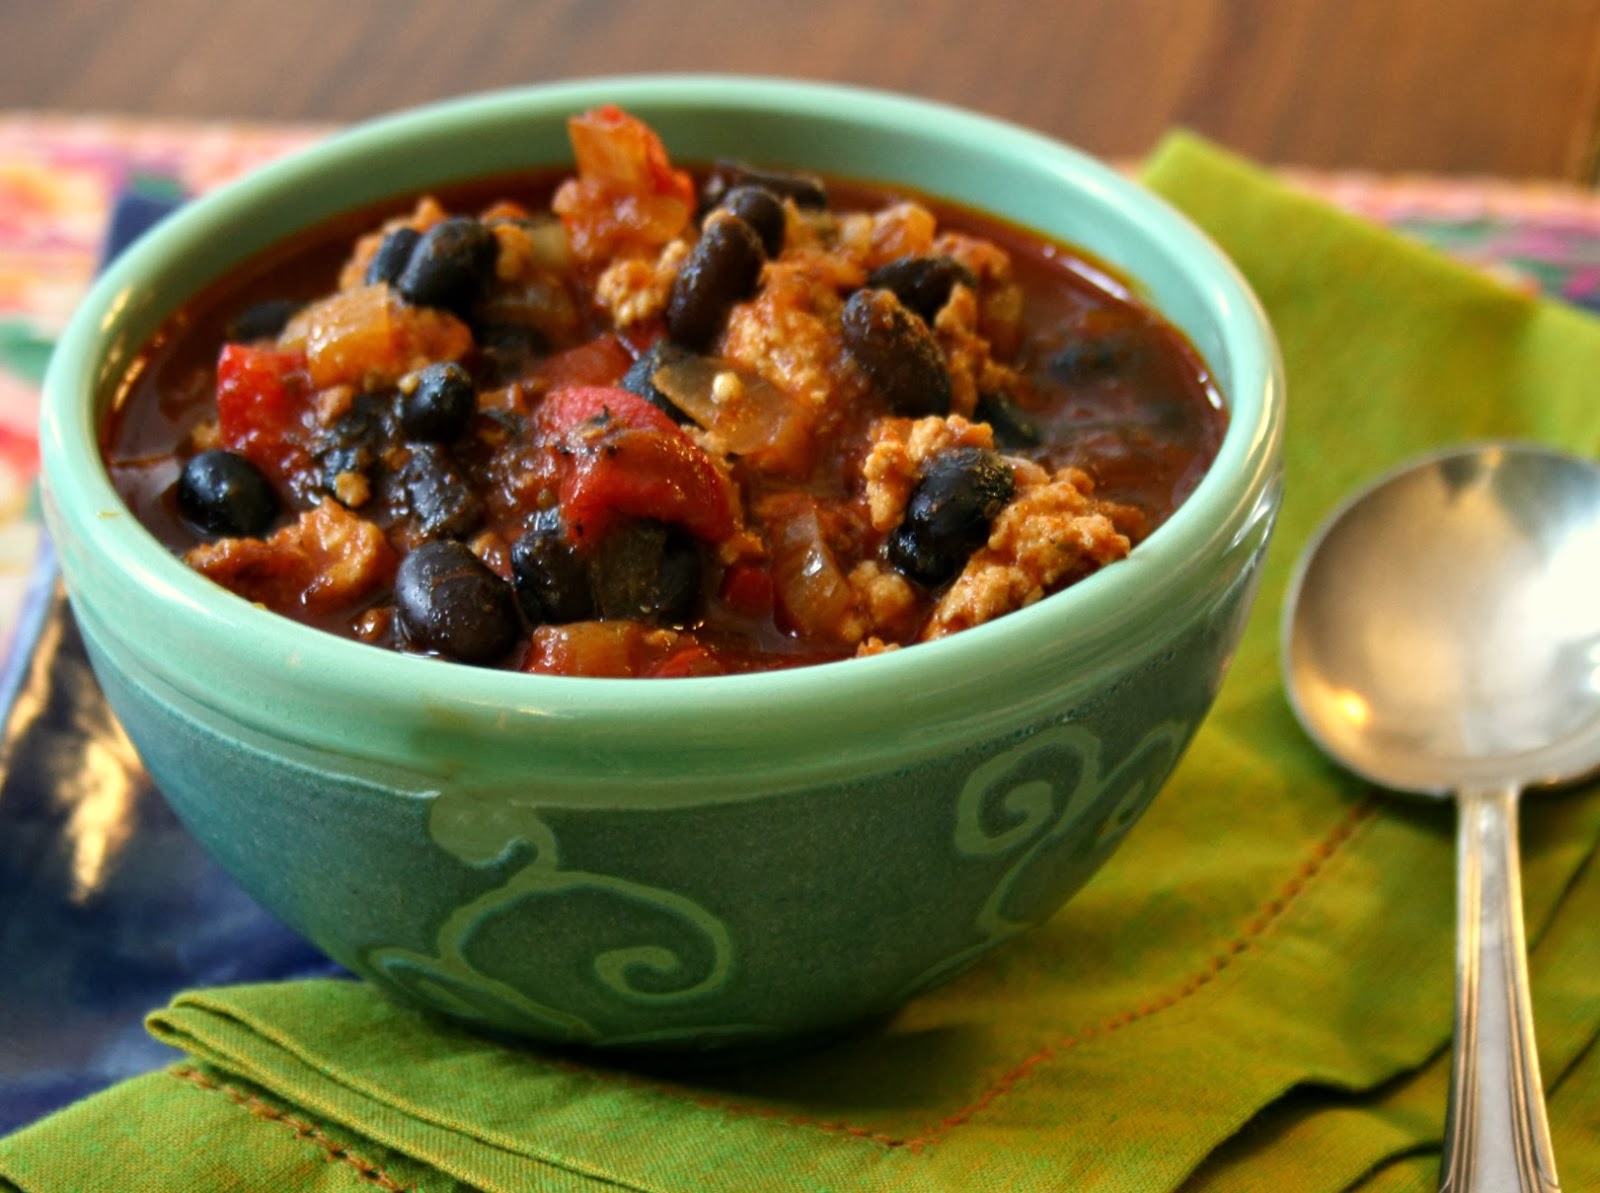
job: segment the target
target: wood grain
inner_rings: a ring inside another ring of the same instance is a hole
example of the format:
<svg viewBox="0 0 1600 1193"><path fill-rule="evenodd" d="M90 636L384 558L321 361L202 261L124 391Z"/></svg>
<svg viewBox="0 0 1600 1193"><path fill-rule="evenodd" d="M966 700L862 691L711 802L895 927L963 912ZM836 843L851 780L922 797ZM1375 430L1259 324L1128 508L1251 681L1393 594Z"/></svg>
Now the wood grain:
<svg viewBox="0 0 1600 1193"><path fill-rule="evenodd" d="M853 0L701 0L693 5L594 0L280 0L267 4L220 4L213 0L0 0L0 107L289 121L346 121L465 91L572 76L639 71L721 70L827 79L914 92L1019 121L1113 158L1137 157L1173 125L1185 125L1268 163L1591 181L1600 109L1600 0L982 0L922 0L917 5Z"/></svg>

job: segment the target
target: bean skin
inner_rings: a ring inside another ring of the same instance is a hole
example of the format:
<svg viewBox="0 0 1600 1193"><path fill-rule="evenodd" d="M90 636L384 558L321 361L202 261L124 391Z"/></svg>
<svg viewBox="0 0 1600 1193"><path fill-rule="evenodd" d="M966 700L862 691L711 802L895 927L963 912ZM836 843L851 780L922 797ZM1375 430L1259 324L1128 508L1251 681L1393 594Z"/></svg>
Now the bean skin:
<svg viewBox="0 0 1600 1193"><path fill-rule="evenodd" d="M886 548L890 563L915 582L931 588L948 581L961 571L972 552L986 541L992 521L1016 492L1013 472L1000 456L989 450L970 446L948 449L930 460L912 492L901 524L891 535Z"/></svg>
<svg viewBox="0 0 1600 1193"><path fill-rule="evenodd" d="M692 350L705 351L722 331L732 305L754 294L765 257L759 236L746 222L730 213L718 210L708 217L699 239L682 265L673 286L667 308L667 330L673 341Z"/></svg>
<svg viewBox="0 0 1600 1193"><path fill-rule="evenodd" d="M787 215L782 201L773 191L758 185L743 185L731 189L722 200L722 207L742 219L756 231L769 258L777 257L782 252L787 230Z"/></svg>
<svg viewBox="0 0 1600 1193"><path fill-rule="evenodd" d="M630 522L609 533L589 557L577 551L567 538L557 510L541 513L532 526L512 545L511 558L514 584L521 608L531 624L562 624L596 618L637 620L659 625L684 626L692 619L701 598L702 560L694 540L680 528L646 518Z"/></svg>
<svg viewBox="0 0 1600 1193"><path fill-rule="evenodd" d="M400 381L400 423L409 439L420 442L449 443L461 437L477 407L477 398L470 376L460 365L453 362L438 362L424 367Z"/></svg>
<svg viewBox="0 0 1600 1193"><path fill-rule="evenodd" d="M387 283L393 285L404 270L421 235L415 228L402 226L392 230L386 234L368 264L364 279L367 284Z"/></svg>
<svg viewBox="0 0 1600 1193"><path fill-rule="evenodd" d="M483 521L485 510L483 499L447 449L435 444L415 444L398 470L397 478L419 533L428 538L460 538L471 534Z"/></svg>
<svg viewBox="0 0 1600 1193"><path fill-rule="evenodd" d="M906 308L917 314L931 326L938 312L948 301L954 286L959 283L976 288L977 279L968 267L950 256L904 256L876 268L868 276L868 285L892 290Z"/></svg>
<svg viewBox="0 0 1600 1193"><path fill-rule="evenodd" d="M478 358L477 372L485 387L492 388L509 384L526 375L537 360L550 352L549 341L540 330L527 324L503 321L491 321L476 324L473 329Z"/></svg>
<svg viewBox="0 0 1600 1193"><path fill-rule="evenodd" d="M826 184L818 176L807 173L759 167L742 162L724 159L716 162L703 190L703 200L708 207L721 203L725 194L743 184L763 187L779 197L792 199L801 209L823 210L829 205Z"/></svg>
<svg viewBox="0 0 1600 1193"><path fill-rule="evenodd" d="M854 293L843 310L843 337L846 350L865 374L874 391L897 414L916 417L949 413L953 389L941 349L925 322L905 308L890 290L869 287Z"/></svg>
<svg viewBox="0 0 1600 1193"><path fill-rule="evenodd" d="M1057 380L1070 384L1090 383L1126 373L1136 364L1145 348L1145 343L1134 328L1115 328L1074 339L1051 356L1045 364L1049 374Z"/></svg>
<svg viewBox="0 0 1600 1193"><path fill-rule="evenodd" d="M179 477L176 496L179 510L190 524L206 536L259 536L268 529L278 515L278 500L266 477L244 456L222 449L213 449L199 453L186 462Z"/></svg>
<svg viewBox="0 0 1600 1193"><path fill-rule="evenodd" d="M403 558L394 581L396 609L401 630L410 645L462 662L485 665L498 664L510 651L521 633L513 590L463 544L450 539L426 543Z"/></svg>
<svg viewBox="0 0 1600 1193"><path fill-rule="evenodd" d="M563 624L595 617L595 604L591 592L588 565L568 540L558 510L552 509L539 513L531 527L514 542L510 552L514 587L518 601L530 624Z"/></svg>
<svg viewBox="0 0 1600 1193"><path fill-rule="evenodd" d="M416 243L394 284L403 299L412 305L438 308L466 317L483 287L492 276L498 252L498 244L491 232L477 219L457 216L445 219L427 230Z"/></svg>
<svg viewBox="0 0 1600 1193"><path fill-rule="evenodd" d="M340 475L351 473L361 474L371 481L377 477L382 461L398 441L398 427L390 404L378 395L364 394L355 399L350 408L331 425L317 430L312 443L312 455L319 468L321 486L330 493L338 493Z"/></svg>

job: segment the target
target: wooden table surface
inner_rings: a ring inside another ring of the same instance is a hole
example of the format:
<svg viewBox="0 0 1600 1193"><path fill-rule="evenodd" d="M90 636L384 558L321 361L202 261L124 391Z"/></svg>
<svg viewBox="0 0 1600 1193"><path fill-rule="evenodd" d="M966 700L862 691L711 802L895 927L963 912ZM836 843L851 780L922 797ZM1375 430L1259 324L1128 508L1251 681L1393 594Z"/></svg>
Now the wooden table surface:
<svg viewBox="0 0 1600 1193"><path fill-rule="evenodd" d="M1113 158L1142 155L1170 125L1183 124L1269 164L1594 181L1600 121L1600 0L919 0L918 4L860 0L707 0L675 4L614 0L274 0L265 4L207 0L0 0L0 110L17 108L337 123L468 90L604 72L720 70L830 79L916 92L1019 121Z"/></svg>

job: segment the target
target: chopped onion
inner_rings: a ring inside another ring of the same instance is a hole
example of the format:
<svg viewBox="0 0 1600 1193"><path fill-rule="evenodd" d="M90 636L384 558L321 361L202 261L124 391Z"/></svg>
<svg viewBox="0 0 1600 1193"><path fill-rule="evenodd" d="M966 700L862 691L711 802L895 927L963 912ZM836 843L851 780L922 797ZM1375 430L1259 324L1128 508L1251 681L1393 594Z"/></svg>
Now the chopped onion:
<svg viewBox="0 0 1600 1193"><path fill-rule="evenodd" d="M778 471L801 467L808 460L811 441L809 411L782 389L751 370L714 358L692 355L666 363L651 376L652 383L697 424L719 436L733 454L766 459Z"/></svg>
<svg viewBox="0 0 1600 1193"><path fill-rule="evenodd" d="M790 628L809 640L827 639L849 646L859 642L863 629L855 594L825 539L815 499L793 492L774 499L761 512L770 538L771 568L777 604Z"/></svg>

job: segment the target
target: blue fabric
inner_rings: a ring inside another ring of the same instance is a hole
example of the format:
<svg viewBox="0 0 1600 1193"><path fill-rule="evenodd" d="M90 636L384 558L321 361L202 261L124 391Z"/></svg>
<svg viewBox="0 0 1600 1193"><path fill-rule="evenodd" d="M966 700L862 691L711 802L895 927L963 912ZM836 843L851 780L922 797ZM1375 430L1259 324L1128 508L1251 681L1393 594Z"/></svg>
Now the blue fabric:
<svg viewBox="0 0 1600 1193"><path fill-rule="evenodd" d="M273 920L216 867L181 826L129 752L92 678L65 604L56 593L54 552L44 541L0 687L6 734L0 774L0 1136L108 1084L166 1063L177 1055L144 1032L143 1016L184 988L247 981L341 974L339 967ZM170 188L146 187L118 198L101 260L107 262L177 205Z"/></svg>

